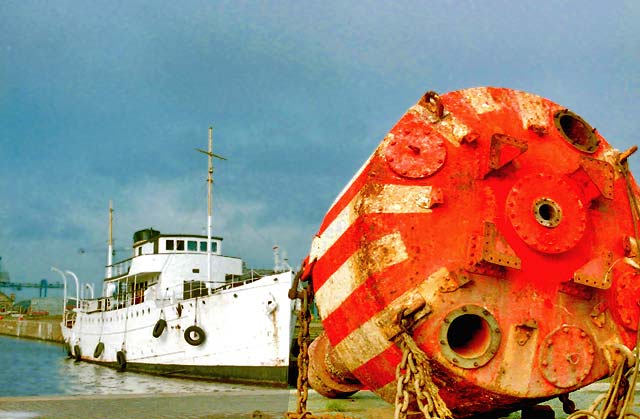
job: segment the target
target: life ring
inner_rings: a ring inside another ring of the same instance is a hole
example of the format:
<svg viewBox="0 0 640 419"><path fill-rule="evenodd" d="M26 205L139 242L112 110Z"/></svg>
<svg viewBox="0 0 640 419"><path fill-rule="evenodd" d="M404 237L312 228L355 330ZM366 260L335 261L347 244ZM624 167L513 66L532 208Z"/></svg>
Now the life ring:
<svg viewBox="0 0 640 419"><path fill-rule="evenodd" d="M80 361L81 357L81 350L79 345L74 345L73 349L74 357L76 361Z"/></svg>
<svg viewBox="0 0 640 419"><path fill-rule="evenodd" d="M99 342L96 346L96 347L93 354L94 358L99 358L102 354L104 350L104 344L103 342Z"/></svg>
<svg viewBox="0 0 640 419"><path fill-rule="evenodd" d="M126 369L127 364L126 357L124 351L118 351L116 355L117 364L118 364L120 371L122 371Z"/></svg>
<svg viewBox="0 0 640 419"><path fill-rule="evenodd" d="M193 346L198 346L202 344L205 340L205 335L204 330L194 324L186 329L184 333L184 337L187 342L188 343Z"/></svg>
<svg viewBox="0 0 640 419"><path fill-rule="evenodd" d="M155 338L159 338L163 333L167 325L167 321L163 319L159 319L156 323L153 330L153 337Z"/></svg>

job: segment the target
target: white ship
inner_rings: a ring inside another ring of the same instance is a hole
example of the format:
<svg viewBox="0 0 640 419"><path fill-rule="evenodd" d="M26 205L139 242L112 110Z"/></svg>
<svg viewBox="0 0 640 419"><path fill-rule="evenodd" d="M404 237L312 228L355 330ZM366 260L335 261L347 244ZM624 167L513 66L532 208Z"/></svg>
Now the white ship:
<svg viewBox="0 0 640 419"><path fill-rule="evenodd" d="M211 130L209 131L209 155L209 211L207 236L175 234L163 234L150 228L136 232L133 239L133 256L117 263L108 262L101 296L97 298L67 298L65 289L65 308L76 299L76 307L65 311L61 327L69 355L79 360L102 364L124 370L154 373L179 377L194 377L229 382L261 383L286 386L291 344L295 325L295 303L289 299L288 292L293 282L293 274L285 261L270 272L243 271L243 260L222 255L222 238L211 236L211 209L212 157L219 157L211 152ZM112 255L112 241L110 236L108 254Z"/></svg>

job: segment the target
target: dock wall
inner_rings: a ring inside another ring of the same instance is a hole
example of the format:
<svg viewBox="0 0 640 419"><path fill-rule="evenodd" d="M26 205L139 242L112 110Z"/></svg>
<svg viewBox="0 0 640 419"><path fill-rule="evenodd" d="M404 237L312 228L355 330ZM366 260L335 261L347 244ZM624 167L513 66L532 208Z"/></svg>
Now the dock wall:
<svg viewBox="0 0 640 419"><path fill-rule="evenodd" d="M63 341L60 326L60 319L26 319L20 320L16 318L5 318L0 321L0 335L5 335L17 337L57 342L62 343Z"/></svg>

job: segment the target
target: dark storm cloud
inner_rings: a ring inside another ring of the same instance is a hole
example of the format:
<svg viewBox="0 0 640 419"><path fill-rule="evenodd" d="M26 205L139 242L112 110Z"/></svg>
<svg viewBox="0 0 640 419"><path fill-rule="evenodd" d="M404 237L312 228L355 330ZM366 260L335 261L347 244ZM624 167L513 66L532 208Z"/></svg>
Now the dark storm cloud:
<svg viewBox="0 0 640 419"><path fill-rule="evenodd" d="M306 255L312 237L332 201L396 121L427 90L448 91L482 85L495 85L527 90L563 104L586 118L616 147L624 149L636 142L634 109L638 101L639 7L633 2L548 2L532 5L502 1L472 2L183 2L69 2L5 1L0 7L0 171L0 256L14 277L41 278L52 264L75 270L83 280L102 276L103 254L77 254L77 248L100 247L106 241L106 209L110 198L116 204L116 239L126 248L135 229L154 226L165 231L201 232L204 225L206 160L192 148L206 146L207 126L214 124L214 147L230 160L216 164L214 230L225 237L225 248L234 255L246 257L252 265L269 265L271 244L278 243L287 250L293 266Z"/></svg>

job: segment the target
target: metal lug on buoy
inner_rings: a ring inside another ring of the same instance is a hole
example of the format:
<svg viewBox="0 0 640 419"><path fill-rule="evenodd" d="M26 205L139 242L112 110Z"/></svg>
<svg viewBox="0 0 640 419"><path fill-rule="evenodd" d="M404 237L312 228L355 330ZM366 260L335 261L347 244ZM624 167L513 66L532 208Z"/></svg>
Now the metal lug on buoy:
<svg viewBox="0 0 640 419"><path fill-rule="evenodd" d="M344 398L348 397L362 389L362 385L342 363L336 355L334 349L331 345L327 336L323 333L314 340L309 347L309 368L308 377L309 383L313 389L323 396L331 398Z"/></svg>

